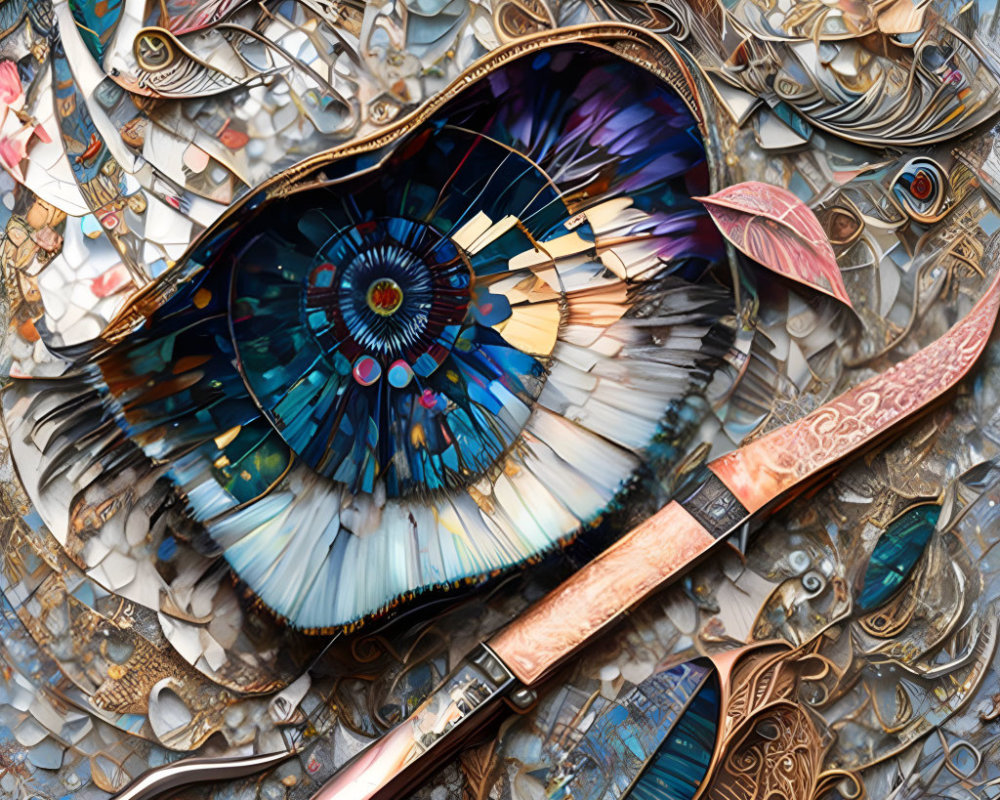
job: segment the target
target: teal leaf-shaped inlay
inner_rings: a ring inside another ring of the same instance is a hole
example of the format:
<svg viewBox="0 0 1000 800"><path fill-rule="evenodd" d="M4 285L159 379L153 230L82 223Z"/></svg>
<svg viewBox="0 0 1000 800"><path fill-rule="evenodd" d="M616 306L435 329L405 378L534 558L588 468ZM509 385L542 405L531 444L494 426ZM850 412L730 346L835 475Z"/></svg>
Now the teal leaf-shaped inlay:
<svg viewBox="0 0 1000 800"><path fill-rule="evenodd" d="M678 721L627 795L625 800L693 800L708 772L715 745L719 722L721 698L718 675L714 670L705 680Z"/></svg>
<svg viewBox="0 0 1000 800"><path fill-rule="evenodd" d="M878 540L870 557L857 603L859 610L869 612L879 607L902 586L921 557L935 529L941 510L939 505L932 503L925 503L911 507L890 523Z"/></svg>

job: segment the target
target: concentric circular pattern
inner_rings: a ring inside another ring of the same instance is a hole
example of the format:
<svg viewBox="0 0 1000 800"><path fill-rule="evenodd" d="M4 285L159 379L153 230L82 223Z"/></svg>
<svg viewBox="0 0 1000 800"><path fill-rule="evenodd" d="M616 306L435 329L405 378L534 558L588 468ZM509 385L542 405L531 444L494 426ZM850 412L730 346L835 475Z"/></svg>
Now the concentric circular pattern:
<svg viewBox="0 0 1000 800"><path fill-rule="evenodd" d="M542 359L555 343L560 323L558 274L538 283L528 269L512 271L521 276L514 298L490 288L497 263L487 244L506 235L506 245L523 251L531 241L509 221L489 233L482 224L487 215L445 205L426 222L405 217L407 195L396 196L379 183L364 179L343 184L339 190L352 192L353 206L369 208L377 215L359 222L349 213L326 208L330 191L306 192L294 204L311 203L292 228L278 220L247 247L233 276L231 306L233 344L249 391L294 453L314 470L356 491L372 492L380 481L388 497L463 487L479 479L516 440L543 386L546 369ZM503 175L518 178L520 193L551 204L555 196L546 176L521 157L461 131L443 130L437 138L420 140L394 171L408 176L410 191L420 194L452 149L466 148L465 170L452 170L454 186L475 185L482 165L506 164ZM526 341L523 327L510 322L526 312L516 307L541 302L545 311Z"/></svg>
<svg viewBox="0 0 1000 800"><path fill-rule="evenodd" d="M434 357L450 350L469 303L470 271L452 242L424 224L399 218L388 218L356 225L337 239L321 257L327 258L311 271L304 286L306 323L329 351L337 351L353 361L362 353L393 360L403 358L411 364L421 361L419 373L426 376L441 364Z"/></svg>

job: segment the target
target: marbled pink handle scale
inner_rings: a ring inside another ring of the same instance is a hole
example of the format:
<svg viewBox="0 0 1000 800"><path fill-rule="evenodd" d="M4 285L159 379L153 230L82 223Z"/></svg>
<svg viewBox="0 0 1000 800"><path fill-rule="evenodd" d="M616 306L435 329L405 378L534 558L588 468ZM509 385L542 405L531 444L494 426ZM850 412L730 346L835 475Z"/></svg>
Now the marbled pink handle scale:
<svg viewBox="0 0 1000 800"><path fill-rule="evenodd" d="M596 634L706 552L717 540L674 500L588 564L486 643L525 685L532 685Z"/></svg>

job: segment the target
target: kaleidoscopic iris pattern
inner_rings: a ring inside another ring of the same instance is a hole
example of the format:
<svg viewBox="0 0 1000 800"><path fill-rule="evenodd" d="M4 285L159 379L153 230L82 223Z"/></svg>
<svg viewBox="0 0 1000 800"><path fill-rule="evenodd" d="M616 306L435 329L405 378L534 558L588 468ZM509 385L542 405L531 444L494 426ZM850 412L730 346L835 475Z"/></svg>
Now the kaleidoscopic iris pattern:
<svg viewBox="0 0 1000 800"><path fill-rule="evenodd" d="M104 521L91 513L108 490L83 464L122 460L142 466L196 525L191 537L205 553L223 555L242 582L269 608L299 628L328 630L363 619L418 591L479 579L537 556L599 521L629 492L646 491L671 464L675 441L700 421L699 401L732 341L732 297L726 288L704 277L723 256L722 240L696 197L710 192L703 142L691 107L658 77L607 51L573 43L510 59L381 146L317 159L251 196L203 237L198 247L136 302L99 347L74 351L91 403L58 411L75 425L98 431L40 457L39 496L68 480L78 501L70 518L82 552ZM79 470L46 469L47 463L80 462Z"/></svg>
<svg viewBox="0 0 1000 800"><path fill-rule="evenodd" d="M557 272L539 281L530 264L511 269L511 262L562 217L556 193L536 167L493 142L467 132L449 129L418 140L374 174L294 195L269 221L269 231L252 239L238 256L233 282L232 336L249 390L292 450L310 467L355 491L372 492L381 480L389 497L463 486L482 475L516 441L544 384L547 360L557 340L563 300ZM452 169L449 189L428 219L423 207L447 169ZM529 222L518 227L513 215L501 216L511 202ZM482 232L485 219L503 219L499 230ZM346 192L364 214L336 202ZM506 286L518 286L516 297L506 292ZM469 205L477 193L487 199Z"/></svg>

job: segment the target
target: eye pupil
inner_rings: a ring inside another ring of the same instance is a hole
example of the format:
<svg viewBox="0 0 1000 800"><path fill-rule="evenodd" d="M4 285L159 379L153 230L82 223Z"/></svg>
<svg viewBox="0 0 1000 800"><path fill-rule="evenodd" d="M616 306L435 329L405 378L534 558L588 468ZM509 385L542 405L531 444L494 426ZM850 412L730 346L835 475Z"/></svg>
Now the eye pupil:
<svg viewBox="0 0 1000 800"><path fill-rule="evenodd" d="M911 185L911 192L919 199L926 199L930 194L932 186L930 179L925 173L921 171L917 175Z"/></svg>
<svg viewBox="0 0 1000 800"><path fill-rule="evenodd" d="M373 282L367 291L367 302L370 309L380 316L391 316L399 309L403 301L403 291L397 283L390 278L380 278Z"/></svg>

